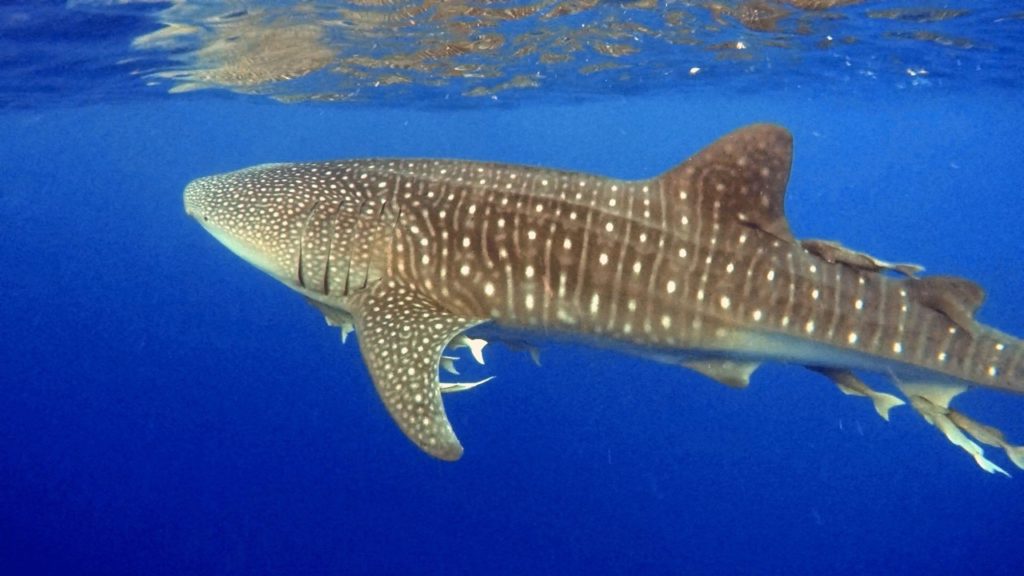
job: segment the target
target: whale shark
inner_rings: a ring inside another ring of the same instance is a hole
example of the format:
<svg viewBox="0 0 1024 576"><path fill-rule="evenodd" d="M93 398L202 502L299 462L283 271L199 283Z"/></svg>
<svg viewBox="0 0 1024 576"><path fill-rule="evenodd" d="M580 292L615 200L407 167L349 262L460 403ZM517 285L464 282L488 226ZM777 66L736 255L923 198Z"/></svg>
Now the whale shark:
<svg viewBox="0 0 1024 576"><path fill-rule="evenodd" d="M442 394L470 389L488 381L443 382L439 371L455 372L453 351L463 348L481 365L487 339L474 337L482 327L527 342L543 337L569 338L688 368L731 387L747 387L753 372L764 362L796 363L823 375L846 394L865 397L885 420L893 408L907 404L988 472L1009 474L986 456L982 445L1003 449L1014 466L1024 469L1024 448L1010 443L1002 432L951 407L952 400L974 386L1024 393L1024 347L1020 340L974 319L985 292L967 278L924 274L920 265L888 262L829 240L795 238L783 210L792 161L792 135L779 125L756 124L733 131L669 171L649 179L627 180L546 168L461 160L385 158L265 165L193 180L184 190L185 211L231 251L300 294L346 337L354 331L369 374L383 404L402 432L423 451L442 460L458 460L464 451L446 416ZM894 394L873 389L857 373L877 372L891 379Z"/></svg>

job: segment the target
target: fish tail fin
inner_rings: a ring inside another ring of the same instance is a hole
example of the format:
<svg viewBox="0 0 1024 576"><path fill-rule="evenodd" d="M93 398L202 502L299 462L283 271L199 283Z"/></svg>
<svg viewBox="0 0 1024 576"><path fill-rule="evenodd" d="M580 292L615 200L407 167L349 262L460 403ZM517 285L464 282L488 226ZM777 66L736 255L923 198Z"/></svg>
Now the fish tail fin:
<svg viewBox="0 0 1024 576"><path fill-rule="evenodd" d="M884 420L889 421L889 413L892 408L906 404L903 400L895 395L879 392L875 392L871 397L875 410Z"/></svg>
<svg viewBox="0 0 1024 576"><path fill-rule="evenodd" d="M1007 446L1005 449L1007 455L1014 465L1021 469L1024 469L1024 446Z"/></svg>
<svg viewBox="0 0 1024 576"><path fill-rule="evenodd" d="M996 428L977 421L954 409L949 406L951 400L968 389L966 385L953 385L946 383L924 382L909 382L897 380L896 385L909 399L912 407L929 423L936 427L953 444L961 448L973 457L978 466L989 473L999 473L1009 477L1008 472L986 458L983 448L968 436L985 445L1003 449L1015 466L1024 470L1024 446L1016 446L1007 441L1003 432Z"/></svg>
<svg viewBox="0 0 1024 576"><path fill-rule="evenodd" d="M891 394L875 391L850 371L824 368L811 368L824 375L833 381L840 391L848 395L868 397L872 402L875 410L884 420L889 421L889 413L892 408L906 404L904 400Z"/></svg>

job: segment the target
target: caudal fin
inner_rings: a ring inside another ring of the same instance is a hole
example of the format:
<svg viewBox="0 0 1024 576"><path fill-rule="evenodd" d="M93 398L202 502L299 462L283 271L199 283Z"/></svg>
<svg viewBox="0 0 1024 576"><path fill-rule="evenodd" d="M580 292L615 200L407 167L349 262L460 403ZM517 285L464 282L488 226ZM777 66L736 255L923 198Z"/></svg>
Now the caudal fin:
<svg viewBox="0 0 1024 576"><path fill-rule="evenodd" d="M872 390L870 397L877 413L885 420L889 421L889 412L892 408L906 404L903 400L898 397L887 393L883 393Z"/></svg>
<svg viewBox="0 0 1024 576"><path fill-rule="evenodd" d="M1005 449L1008 456L1013 463L1020 469L1024 469L1024 446L1007 446Z"/></svg>

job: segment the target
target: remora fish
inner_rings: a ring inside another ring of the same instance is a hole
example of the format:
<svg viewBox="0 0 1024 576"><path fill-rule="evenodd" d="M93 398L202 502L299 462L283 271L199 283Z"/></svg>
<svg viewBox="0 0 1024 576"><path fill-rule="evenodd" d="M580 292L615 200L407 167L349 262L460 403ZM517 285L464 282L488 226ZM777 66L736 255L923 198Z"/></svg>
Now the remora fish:
<svg viewBox="0 0 1024 576"><path fill-rule="evenodd" d="M439 459L457 460L463 452L446 416L440 393L468 388L480 383L439 383L439 365L455 372L446 347L468 346L481 364L483 340L468 338L464 332L485 322L514 331L564 334L593 342L624 346L641 355L686 366L730 386L747 386L750 374L765 360L802 364L827 376L845 393L869 397L882 418L904 400L872 389L852 373L853 369L888 373L914 409L990 472L1006 472L986 458L977 442L1005 449L1013 464L1024 469L1024 449L1008 443L1002 433L948 407L952 399L973 385L1024 393L1024 348L1020 340L977 322L974 317L984 292L969 280L945 276L917 277L921 267L886 262L828 241L795 239L782 209L792 156L792 138L785 128L754 124L726 136L672 170L652 179L630 181L541 168L453 160L385 159L266 165L192 181L184 192L185 210L232 251L303 295L346 335L353 327L377 391L400 429L420 448Z"/></svg>

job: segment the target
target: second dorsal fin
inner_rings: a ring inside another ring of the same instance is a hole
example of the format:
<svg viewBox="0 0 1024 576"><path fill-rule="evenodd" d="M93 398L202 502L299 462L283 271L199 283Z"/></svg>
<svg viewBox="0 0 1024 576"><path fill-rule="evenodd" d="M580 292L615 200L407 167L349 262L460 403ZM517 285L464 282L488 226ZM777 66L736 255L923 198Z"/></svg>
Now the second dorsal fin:
<svg viewBox="0 0 1024 576"><path fill-rule="evenodd" d="M933 276L924 278L908 280L909 286L920 303L941 313L958 326L968 332L973 334L977 325L973 316L985 299L985 292L980 286L969 280L953 276Z"/></svg>
<svg viewBox="0 0 1024 576"><path fill-rule="evenodd" d="M792 242L793 237L784 214L785 192L789 177L792 157L792 135L782 127L770 124L755 124L737 130L721 138L683 163L660 177L666 185L669 207L679 206L678 211L686 213L695 212L702 217L712 211L717 211L719 222L729 221L759 229L780 240Z"/></svg>

